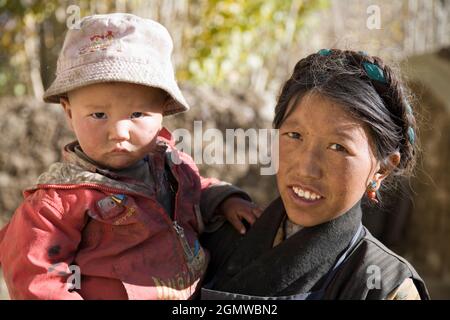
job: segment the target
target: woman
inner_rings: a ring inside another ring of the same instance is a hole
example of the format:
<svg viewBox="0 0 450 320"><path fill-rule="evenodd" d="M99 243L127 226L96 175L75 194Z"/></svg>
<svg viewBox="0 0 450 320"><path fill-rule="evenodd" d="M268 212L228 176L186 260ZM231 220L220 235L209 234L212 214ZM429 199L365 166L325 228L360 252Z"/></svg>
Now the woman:
<svg viewBox="0 0 450 320"><path fill-rule="evenodd" d="M403 258L395 254L374 238L361 223L361 199L366 196L373 202L378 202L377 191L397 177L411 175L415 161L417 147L415 118L407 99L406 90L395 73L377 57L372 57L362 52L323 49L297 62L291 78L284 85L275 110L274 126L280 133L279 166L277 181L280 197L271 203L244 237L225 225L215 233L204 235L203 242L211 253L211 261L202 294L202 299L430 299L425 284L411 265Z"/></svg>

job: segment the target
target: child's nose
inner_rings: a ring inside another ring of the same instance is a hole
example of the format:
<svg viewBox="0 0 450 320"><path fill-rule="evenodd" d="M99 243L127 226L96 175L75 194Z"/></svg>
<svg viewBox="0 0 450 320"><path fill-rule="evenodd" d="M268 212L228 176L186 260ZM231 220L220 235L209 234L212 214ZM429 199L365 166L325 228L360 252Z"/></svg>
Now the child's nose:
<svg viewBox="0 0 450 320"><path fill-rule="evenodd" d="M118 121L111 125L109 132L109 139L111 140L115 140L122 141L129 140L130 136L129 131L129 127L126 119L122 121Z"/></svg>

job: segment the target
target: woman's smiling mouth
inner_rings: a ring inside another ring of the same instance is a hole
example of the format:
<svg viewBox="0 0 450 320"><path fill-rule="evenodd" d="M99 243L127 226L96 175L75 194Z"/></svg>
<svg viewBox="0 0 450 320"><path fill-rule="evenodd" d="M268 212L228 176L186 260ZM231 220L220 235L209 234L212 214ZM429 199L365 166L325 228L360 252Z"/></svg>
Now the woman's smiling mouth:
<svg viewBox="0 0 450 320"><path fill-rule="evenodd" d="M323 201L325 199L322 195L315 191L313 191L308 188L302 187L298 185L293 185L288 187L288 192L290 196L294 201L296 203L303 206L306 205L314 205L318 203Z"/></svg>
<svg viewBox="0 0 450 320"><path fill-rule="evenodd" d="M315 192L304 189L300 187L295 186L291 186L292 189L296 195L303 198L307 200L314 200L322 198L323 197L318 194L315 193Z"/></svg>

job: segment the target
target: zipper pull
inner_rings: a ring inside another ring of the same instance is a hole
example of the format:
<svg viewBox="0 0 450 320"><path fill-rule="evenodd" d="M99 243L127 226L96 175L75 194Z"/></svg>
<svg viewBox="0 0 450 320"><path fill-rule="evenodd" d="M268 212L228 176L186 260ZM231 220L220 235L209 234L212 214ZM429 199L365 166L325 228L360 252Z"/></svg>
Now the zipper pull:
<svg viewBox="0 0 450 320"><path fill-rule="evenodd" d="M194 254L192 251L192 250L185 237L184 230L177 222L178 221L174 221L173 224L173 226L181 241L182 246L184 251L187 256L189 261L190 261L194 258Z"/></svg>
<svg viewBox="0 0 450 320"><path fill-rule="evenodd" d="M173 226L178 235L181 235L179 236L184 237L184 229L179 225L177 221L173 221Z"/></svg>

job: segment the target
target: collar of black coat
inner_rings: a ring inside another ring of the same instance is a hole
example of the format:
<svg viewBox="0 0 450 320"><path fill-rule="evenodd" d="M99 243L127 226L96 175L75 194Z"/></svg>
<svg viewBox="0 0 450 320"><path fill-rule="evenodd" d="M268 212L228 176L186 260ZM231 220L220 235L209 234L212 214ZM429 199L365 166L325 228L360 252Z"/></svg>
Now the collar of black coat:
<svg viewBox="0 0 450 320"><path fill-rule="evenodd" d="M282 296L306 292L315 291L329 271L349 245L361 222L362 213L360 200L346 213L335 219L319 225L303 228L298 232L275 247L272 246L275 235L287 213L280 197L270 204L248 232L237 241L236 248L222 270L222 276L218 277L213 289L250 295L265 296Z"/></svg>

